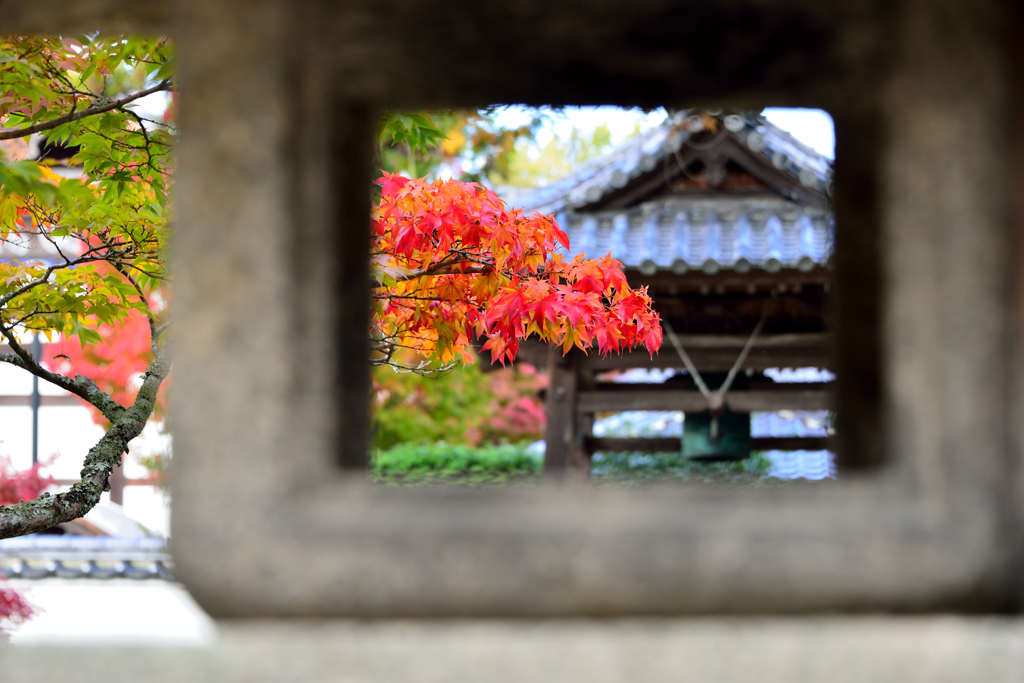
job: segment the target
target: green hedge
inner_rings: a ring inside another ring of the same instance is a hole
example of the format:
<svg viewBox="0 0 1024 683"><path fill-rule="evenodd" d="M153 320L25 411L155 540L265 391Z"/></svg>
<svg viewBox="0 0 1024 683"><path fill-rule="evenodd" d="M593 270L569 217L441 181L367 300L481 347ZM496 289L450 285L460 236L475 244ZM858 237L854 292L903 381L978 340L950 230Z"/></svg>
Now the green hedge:
<svg viewBox="0 0 1024 683"><path fill-rule="evenodd" d="M376 453L372 461L371 478L379 483L399 485L428 484L468 484L475 485L502 484L539 478L542 466L542 455L529 453L523 445L509 445L474 447L436 443L427 445L403 444Z"/></svg>
<svg viewBox="0 0 1024 683"><path fill-rule="evenodd" d="M674 480L722 484L755 485L767 479L778 484L781 480L767 477L773 463L761 452L754 452L750 458L741 461L707 462L687 460L678 452L649 453L631 452L605 452L595 453L592 463L592 477L596 482L637 483Z"/></svg>
<svg viewBox="0 0 1024 683"><path fill-rule="evenodd" d="M542 472L542 455L529 452L524 445L508 445L475 447L437 443L428 445L404 444L375 453L372 462L371 479L384 485L495 485L536 481ZM632 484L672 480L744 485L756 485L766 479L771 466L770 460L759 452L745 461L708 463L684 460L679 453L622 453L595 453L592 476L596 483Z"/></svg>

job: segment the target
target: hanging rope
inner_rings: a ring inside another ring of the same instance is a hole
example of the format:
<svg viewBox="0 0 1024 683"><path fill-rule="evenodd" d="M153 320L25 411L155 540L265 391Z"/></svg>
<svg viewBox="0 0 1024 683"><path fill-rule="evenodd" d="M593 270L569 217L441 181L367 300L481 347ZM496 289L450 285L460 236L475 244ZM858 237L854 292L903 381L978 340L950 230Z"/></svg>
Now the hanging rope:
<svg viewBox="0 0 1024 683"><path fill-rule="evenodd" d="M685 350L671 326L666 320L662 320L663 327L673 346L706 402L707 408L711 415L710 435L713 441L718 438L718 423L717 416L723 409L725 405L724 397L749 354L755 342L763 328L771 309L772 304L777 296L777 290L773 290L769 299L765 303L761 317L720 387L713 391L709 390L701 375Z"/></svg>
<svg viewBox="0 0 1024 683"><path fill-rule="evenodd" d="M683 362L686 368L695 382L700 392L710 407L712 393L708 388L703 379L690 358L682 346L678 338L667 320L662 320L662 325L677 353Z"/></svg>

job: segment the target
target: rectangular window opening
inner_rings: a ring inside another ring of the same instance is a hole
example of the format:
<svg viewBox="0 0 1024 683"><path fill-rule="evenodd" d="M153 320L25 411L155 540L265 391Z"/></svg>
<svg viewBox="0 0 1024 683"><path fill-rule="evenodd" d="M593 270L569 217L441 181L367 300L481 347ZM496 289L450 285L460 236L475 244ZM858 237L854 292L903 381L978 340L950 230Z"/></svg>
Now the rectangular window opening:
<svg viewBox="0 0 1024 683"><path fill-rule="evenodd" d="M426 374L393 371L386 363L374 369L372 479L389 484L422 483L490 484L537 481L543 473L606 483L742 480L750 482L835 479L834 439L836 423L829 302L835 238L831 193L834 149L833 119L823 110L770 108L761 110L660 109L649 111L611 107L529 108L509 105L479 111L430 113L428 121L439 133L434 145L419 145L400 135L385 136L378 158L382 170L426 182L471 181L491 190L510 208L552 216L570 243L557 249L562 258L615 259L633 290L645 289L665 331L653 360L638 335L635 348L601 352L596 328L588 350L557 348L533 334L520 339L514 363L498 363L502 345L487 341L502 318L519 314L511 307L488 311L489 301L478 307L484 333L472 340L478 363L448 368L442 362L420 367ZM395 354L406 370L423 361L410 348ZM520 287L530 302L529 276L503 285ZM563 300L556 319L572 313Z"/></svg>

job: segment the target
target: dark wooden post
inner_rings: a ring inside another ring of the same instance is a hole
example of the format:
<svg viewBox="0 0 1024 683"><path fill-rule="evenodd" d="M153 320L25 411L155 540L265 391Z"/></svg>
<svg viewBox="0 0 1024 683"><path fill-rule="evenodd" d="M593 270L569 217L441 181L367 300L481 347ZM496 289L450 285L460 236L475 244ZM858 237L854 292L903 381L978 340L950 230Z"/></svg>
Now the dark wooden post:
<svg viewBox="0 0 1024 683"><path fill-rule="evenodd" d="M579 389L593 389L593 371L579 367L577 352L573 351L563 357L558 349L552 348L549 357L549 384L546 401L547 419L544 475L559 478L568 477L575 480L589 480L591 464L591 452L586 445L584 436L589 436L593 426L594 414L577 414L577 398Z"/></svg>
<svg viewBox="0 0 1024 683"><path fill-rule="evenodd" d="M571 478L585 481L590 479L592 450L589 445L594 423L595 416L593 412L579 414L576 410L578 401L574 401L574 435L569 468ZM594 373L590 370L576 367L576 392L594 390Z"/></svg>
<svg viewBox="0 0 1024 683"><path fill-rule="evenodd" d="M544 463L544 472L546 476L560 478L564 477L571 463L576 443L576 413L577 372L573 362L574 354L562 356L557 349L552 348L549 355L549 384L546 401L547 425L545 434L546 440L546 447Z"/></svg>
<svg viewBox="0 0 1024 683"><path fill-rule="evenodd" d="M837 144L834 202L836 215L834 280L837 284L832 295L834 317L835 363L838 387L835 408L839 417L837 464L842 471L875 467L883 463L886 430L883 417L883 385L882 316L883 271L881 200L884 193L880 180L884 175L879 169L879 160L885 157L878 151L885 136L879 135L876 110L861 103L859 112L834 116ZM852 430L842 425L857 425Z"/></svg>

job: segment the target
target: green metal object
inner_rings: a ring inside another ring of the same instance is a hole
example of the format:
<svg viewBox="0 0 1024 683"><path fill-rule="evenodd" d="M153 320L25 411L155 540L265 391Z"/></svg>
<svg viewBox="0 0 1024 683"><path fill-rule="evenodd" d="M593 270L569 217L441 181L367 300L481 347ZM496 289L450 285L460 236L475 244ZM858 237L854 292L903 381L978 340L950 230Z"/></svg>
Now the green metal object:
<svg viewBox="0 0 1024 683"><path fill-rule="evenodd" d="M751 454L751 413L737 413L726 410L714 417L708 412L697 413L689 412L684 415L682 450L683 457L693 460L712 461L741 460L748 458ZM717 420L717 429L713 429L713 424Z"/></svg>
<svg viewBox="0 0 1024 683"><path fill-rule="evenodd" d="M683 457L691 460L712 461L731 461L747 459L751 454L751 417L749 413L735 413L726 408L714 418L708 411L685 413L681 448ZM667 381L689 391L697 391L697 386L690 374L679 374ZM701 373L708 387L713 391L722 385L726 377L725 372ZM753 373L741 373L735 377L731 387L733 391L747 391ZM717 429L712 429L712 421L717 421Z"/></svg>

